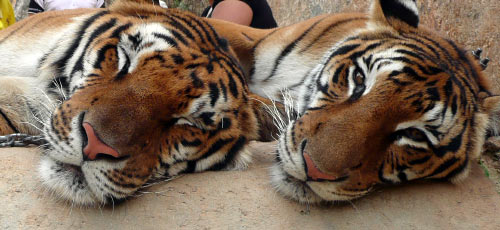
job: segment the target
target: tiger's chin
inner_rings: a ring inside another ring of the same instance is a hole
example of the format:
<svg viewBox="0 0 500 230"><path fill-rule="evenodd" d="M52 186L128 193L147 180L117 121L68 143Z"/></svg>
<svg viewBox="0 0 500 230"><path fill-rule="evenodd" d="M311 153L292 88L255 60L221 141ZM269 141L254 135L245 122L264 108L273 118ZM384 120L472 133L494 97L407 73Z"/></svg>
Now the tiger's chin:
<svg viewBox="0 0 500 230"><path fill-rule="evenodd" d="M282 168L279 161L271 167L270 171L271 183L275 190L276 190L281 194L286 197L304 204L311 204L320 203L324 200L321 198L310 189L304 181L299 180L285 172Z"/></svg>
<svg viewBox="0 0 500 230"><path fill-rule="evenodd" d="M288 174L281 166L282 162L277 162L270 168L271 183L274 188L282 195L303 204L317 204L326 203L324 204L353 200L365 195L370 191L361 192L358 194L343 194L339 191L338 186L333 183L325 182L302 181Z"/></svg>
<svg viewBox="0 0 500 230"><path fill-rule="evenodd" d="M46 188L58 199L64 201L69 202L73 205L82 206L88 206L103 205L109 202L109 200L118 201L119 199L112 196L104 194L104 192L99 196L96 195L88 184L82 171L81 167L68 164L55 160L45 155L41 160L38 169L39 175L45 188Z"/></svg>

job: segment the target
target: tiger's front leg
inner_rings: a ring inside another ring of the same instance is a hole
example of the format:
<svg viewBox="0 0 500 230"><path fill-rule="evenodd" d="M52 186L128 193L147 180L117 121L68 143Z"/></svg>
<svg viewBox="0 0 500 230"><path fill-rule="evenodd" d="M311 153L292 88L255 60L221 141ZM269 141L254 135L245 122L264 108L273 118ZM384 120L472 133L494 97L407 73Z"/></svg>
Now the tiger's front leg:
<svg viewBox="0 0 500 230"><path fill-rule="evenodd" d="M33 125L37 124L36 120L30 112L29 103L26 98L30 98L29 93L31 83L29 78L17 77L0 77L0 135L5 135L15 133L25 133L34 135L39 133L38 129Z"/></svg>

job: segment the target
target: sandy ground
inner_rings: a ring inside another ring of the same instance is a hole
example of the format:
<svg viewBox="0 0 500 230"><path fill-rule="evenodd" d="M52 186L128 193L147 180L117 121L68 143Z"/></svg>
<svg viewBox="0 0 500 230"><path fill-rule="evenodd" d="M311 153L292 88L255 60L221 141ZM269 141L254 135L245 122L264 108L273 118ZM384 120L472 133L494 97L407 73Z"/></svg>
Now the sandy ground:
<svg viewBox="0 0 500 230"><path fill-rule="evenodd" d="M63 202L58 202L41 188L35 169L38 159L38 151L34 148L5 148L0 150L0 229L500 229L500 197L495 191L493 183L485 177L480 167L475 165L471 176L461 184L455 185L449 183L421 182L378 189L370 195L351 203L309 207L284 199L272 189L268 181L267 170L272 160L268 153L272 151L272 144L253 143L252 148L257 158L247 171L210 172L186 175L171 181L158 184L120 205L114 207L88 208L73 207Z"/></svg>

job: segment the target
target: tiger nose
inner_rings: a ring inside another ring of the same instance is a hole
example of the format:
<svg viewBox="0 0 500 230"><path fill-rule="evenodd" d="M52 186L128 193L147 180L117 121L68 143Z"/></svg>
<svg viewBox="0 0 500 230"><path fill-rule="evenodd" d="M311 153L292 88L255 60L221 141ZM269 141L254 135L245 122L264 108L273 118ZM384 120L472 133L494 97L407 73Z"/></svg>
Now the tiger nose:
<svg viewBox="0 0 500 230"><path fill-rule="evenodd" d="M338 178L332 175L327 174L319 170L315 164L314 163L311 157L308 153L304 152L303 151L303 155L305 163L305 167L306 173L308 180L315 181L334 181L338 180Z"/></svg>
<svg viewBox="0 0 500 230"><path fill-rule="evenodd" d="M84 148L83 150L84 156L84 160L95 160L97 156L99 154L111 156L115 158L119 158L120 156L119 152L114 149L100 140L90 123L86 122L85 121L82 125L84 129L88 139L87 144Z"/></svg>

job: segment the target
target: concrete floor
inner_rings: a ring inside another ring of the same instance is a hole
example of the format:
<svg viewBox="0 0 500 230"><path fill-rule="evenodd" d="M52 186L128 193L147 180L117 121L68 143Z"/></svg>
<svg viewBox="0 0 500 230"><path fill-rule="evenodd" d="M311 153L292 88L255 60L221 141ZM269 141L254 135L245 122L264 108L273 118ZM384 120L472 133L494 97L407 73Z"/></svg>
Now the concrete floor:
<svg viewBox="0 0 500 230"><path fill-rule="evenodd" d="M493 184L476 165L470 177L458 186L449 183L421 182L379 189L368 196L351 203L317 207L309 207L284 199L271 188L268 181L267 170L272 159L268 153L272 151L272 144L253 143L252 147L256 155L256 159L248 171L237 171L209 172L182 176L172 181L159 184L116 207L92 208L71 207L67 204L55 201L40 185L35 169L38 159L38 151L34 148L5 148L0 150L0 229L427 229L500 229L500 196L495 191Z"/></svg>

